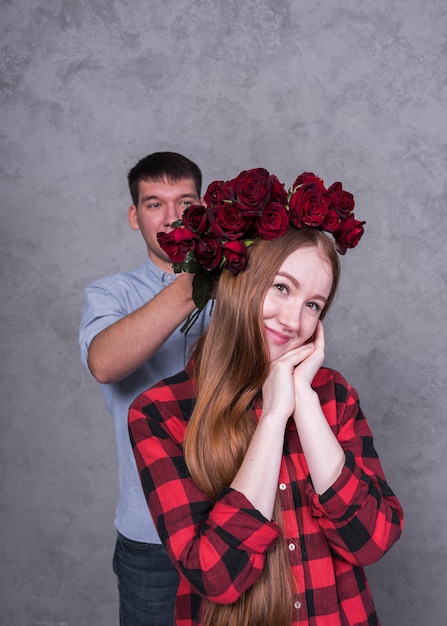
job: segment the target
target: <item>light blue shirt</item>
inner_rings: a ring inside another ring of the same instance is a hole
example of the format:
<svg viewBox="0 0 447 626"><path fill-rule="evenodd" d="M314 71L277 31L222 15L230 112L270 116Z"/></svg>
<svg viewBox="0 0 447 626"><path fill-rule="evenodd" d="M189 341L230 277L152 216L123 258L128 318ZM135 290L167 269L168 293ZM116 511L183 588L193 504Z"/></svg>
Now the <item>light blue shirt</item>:
<svg viewBox="0 0 447 626"><path fill-rule="evenodd" d="M130 405L139 394L160 380L174 374L183 369L188 359L190 350L193 344L207 328L210 318L210 302L186 336L180 332L180 325L151 359L129 376L117 383L100 385L107 406L114 420L118 457L119 483L119 499L116 511L115 524L118 531L129 539L145 543L160 543L150 515L140 482L128 433L128 410ZM165 273L148 258L143 266L133 271L120 273L93 282L85 290L79 337L82 361L87 366L88 348L94 337L107 327L145 304L175 279L175 274Z"/></svg>

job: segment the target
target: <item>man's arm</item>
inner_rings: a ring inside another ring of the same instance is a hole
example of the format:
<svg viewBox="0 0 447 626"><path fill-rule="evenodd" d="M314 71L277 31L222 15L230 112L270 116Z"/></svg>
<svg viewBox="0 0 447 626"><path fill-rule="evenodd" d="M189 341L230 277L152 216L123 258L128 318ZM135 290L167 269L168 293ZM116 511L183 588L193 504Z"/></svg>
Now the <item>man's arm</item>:
<svg viewBox="0 0 447 626"><path fill-rule="evenodd" d="M177 327L196 308L192 298L192 284L193 274L183 273L150 301L135 311L114 323L102 331L92 340L88 352L88 362L89 370L99 383L112 383L117 382L131 373L152 357Z"/></svg>

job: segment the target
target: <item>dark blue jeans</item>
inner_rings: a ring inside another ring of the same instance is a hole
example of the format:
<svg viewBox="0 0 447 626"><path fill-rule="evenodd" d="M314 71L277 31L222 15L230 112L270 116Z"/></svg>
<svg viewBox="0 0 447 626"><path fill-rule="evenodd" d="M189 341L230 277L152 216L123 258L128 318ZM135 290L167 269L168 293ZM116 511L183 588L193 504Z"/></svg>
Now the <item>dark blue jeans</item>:
<svg viewBox="0 0 447 626"><path fill-rule="evenodd" d="M120 626L173 626L175 598L179 582L179 575L169 560L165 550L162 545L141 543L130 540L118 533L113 562L113 569L118 578L118 584L120 604Z"/></svg>

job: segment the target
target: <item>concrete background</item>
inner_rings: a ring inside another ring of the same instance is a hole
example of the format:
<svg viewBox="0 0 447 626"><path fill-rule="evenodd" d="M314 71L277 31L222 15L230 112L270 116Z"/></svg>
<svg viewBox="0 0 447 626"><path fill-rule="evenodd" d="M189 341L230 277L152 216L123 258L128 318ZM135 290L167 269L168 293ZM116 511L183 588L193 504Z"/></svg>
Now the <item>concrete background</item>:
<svg viewBox="0 0 447 626"><path fill-rule="evenodd" d="M83 288L91 279L142 264L145 254L140 235L128 229L126 172L139 158L152 151L170 149L185 153L202 167L205 181L232 177L242 169L264 166L290 185L302 170L315 171L329 184L338 179L355 194L358 218L368 220L363 245L345 255L342 289L327 323L328 364L341 370L359 392L389 481L406 509L404 537L382 561L367 570L383 626L444 625L447 607L446 353L446 96L447 7L444 0L333 0L322 4L307 0L51 0L2 0L0 12L1 120L1 286L1 441L0 624L7 626L117 626L117 598L111 564L114 539L113 516L117 491L116 462L112 425L99 390L80 365L77 338Z"/></svg>

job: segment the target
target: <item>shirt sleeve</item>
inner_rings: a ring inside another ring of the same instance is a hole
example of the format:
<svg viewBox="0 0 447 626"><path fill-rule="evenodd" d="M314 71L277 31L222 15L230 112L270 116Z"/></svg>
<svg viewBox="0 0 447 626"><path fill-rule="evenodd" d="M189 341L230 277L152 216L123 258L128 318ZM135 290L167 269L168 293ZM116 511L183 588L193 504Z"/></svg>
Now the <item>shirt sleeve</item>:
<svg viewBox="0 0 447 626"><path fill-rule="evenodd" d="M262 573L266 552L273 547L279 535L278 525L265 519L250 503L243 494L230 488L224 489L217 501L213 504L204 493L199 490L190 476L183 456L181 444L187 422L178 419L179 410L171 410L172 417L162 418L159 413L166 408L153 403L145 392L132 404L129 414L129 429L135 457L147 502L159 536L171 560L179 571L200 595L215 603L229 604L235 602L244 591L252 585Z"/></svg>
<svg viewBox="0 0 447 626"><path fill-rule="evenodd" d="M342 379L334 382L336 392L329 395L323 392L321 398L323 410L340 443L345 451L346 459L342 472L333 485L324 493L320 495L315 494L310 479L306 490L311 501L312 513L317 520L332 549L338 556L355 565L365 566L375 562L383 556L400 537L403 525L403 513L400 503L386 481L378 455L374 447L373 437L365 417L360 408L357 392ZM331 395L331 400L324 400Z"/></svg>
<svg viewBox="0 0 447 626"><path fill-rule="evenodd" d="M87 358L89 346L94 337L118 320L124 317L127 313L120 302L119 298L108 289L106 285L96 281L88 286L84 292L84 300L79 331L79 342L82 362L88 368Z"/></svg>

